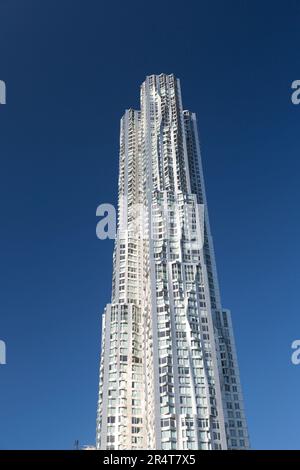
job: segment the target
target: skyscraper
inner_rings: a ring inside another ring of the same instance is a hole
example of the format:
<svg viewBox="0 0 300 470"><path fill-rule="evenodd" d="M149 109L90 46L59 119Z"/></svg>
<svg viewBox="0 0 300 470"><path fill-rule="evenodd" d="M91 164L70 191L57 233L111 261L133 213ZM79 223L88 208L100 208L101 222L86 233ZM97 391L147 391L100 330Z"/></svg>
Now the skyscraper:
<svg viewBox="0 0 300 470"><path fill-rule="evenodd" d="M222 308L219 291L212 240L209 223L195 113L183 110L180 83L173 74L149 75L141 86L141 111L128 109L121 120L120 139L118 226L113 259L112 303L107 304L102 319L102 341L96 445L98 449L246 449L249 444L230 313Z"/></svg>

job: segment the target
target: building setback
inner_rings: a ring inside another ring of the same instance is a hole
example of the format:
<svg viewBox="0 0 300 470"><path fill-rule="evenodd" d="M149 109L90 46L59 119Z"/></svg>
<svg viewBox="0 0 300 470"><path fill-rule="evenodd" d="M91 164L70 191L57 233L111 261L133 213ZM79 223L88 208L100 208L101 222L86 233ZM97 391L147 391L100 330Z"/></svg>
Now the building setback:
<svg viewBox="0 0 300 470"><path fill-rule="evenodd" d="M113 258L112 302L106 305L102 320L101 361L96 443L97 449L248 449L249 442L230 313L222 308L219 291L213 246L209 223L196 119L195 113L183 110L180 83L173 74L149 75L141 86L141 111L128 109L121 120L119 178L118 227Z"/></svg>

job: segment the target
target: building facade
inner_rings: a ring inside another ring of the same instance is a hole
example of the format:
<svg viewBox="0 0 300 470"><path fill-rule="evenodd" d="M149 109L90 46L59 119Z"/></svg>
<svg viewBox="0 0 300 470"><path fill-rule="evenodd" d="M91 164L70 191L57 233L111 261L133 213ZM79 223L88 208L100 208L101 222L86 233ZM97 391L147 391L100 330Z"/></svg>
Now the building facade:
<svg viewBox="0 0 300 470"><path fill-rule="evenodd" d="M141 87L141 110L127 110L121 120L120 140L118 222L113 259L112 303L107 304L102 319L100 378L96 441L97 449L248 449L249 442L230 313L222 308L219 291L212 238L210 230L195 113L183 110L180 83L172 74L149 75Z"/></svg>

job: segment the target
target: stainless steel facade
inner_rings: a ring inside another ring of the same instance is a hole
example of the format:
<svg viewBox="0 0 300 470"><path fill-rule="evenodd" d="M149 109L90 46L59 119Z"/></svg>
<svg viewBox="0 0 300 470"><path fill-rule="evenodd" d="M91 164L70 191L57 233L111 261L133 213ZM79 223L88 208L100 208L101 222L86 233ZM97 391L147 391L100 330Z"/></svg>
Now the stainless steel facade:
<svg viewBox="0 0 300 470"><path fill-rule="evenodd" d="M112 297L103 314L99 396L97 423L97 449L246 449L249 444L230 313L222 308L219 291L212 239L210 231L195 113L183 110L179 80L172 75L149 75L141 87L141 111L127 110L121 121L120 144L118 228L114 251Z"/></svg>

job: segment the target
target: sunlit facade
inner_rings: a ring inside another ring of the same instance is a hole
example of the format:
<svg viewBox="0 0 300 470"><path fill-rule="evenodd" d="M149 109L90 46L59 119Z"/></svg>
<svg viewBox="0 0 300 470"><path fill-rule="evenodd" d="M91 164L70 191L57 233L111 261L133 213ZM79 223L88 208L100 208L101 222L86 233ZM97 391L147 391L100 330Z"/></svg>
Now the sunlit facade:
<svg viewBox="0 0 300 470"><path fill-rule="evenodd" d="M102 341L96 447L100 449L244 449L249 447L249 442L238 369L230 312L222 308L218 285L213 246L209 223L195 113L183 110L179 80L172 75L149 75L141 87L141 111L127 110L121 121L120 143L118 227L113 258L112 300L105 308L102 320Z"/></svg>

